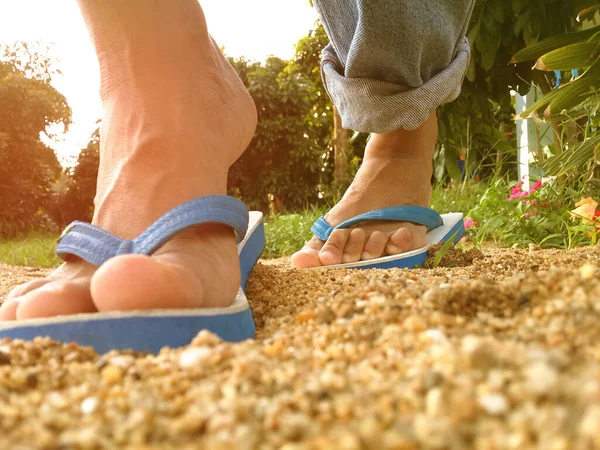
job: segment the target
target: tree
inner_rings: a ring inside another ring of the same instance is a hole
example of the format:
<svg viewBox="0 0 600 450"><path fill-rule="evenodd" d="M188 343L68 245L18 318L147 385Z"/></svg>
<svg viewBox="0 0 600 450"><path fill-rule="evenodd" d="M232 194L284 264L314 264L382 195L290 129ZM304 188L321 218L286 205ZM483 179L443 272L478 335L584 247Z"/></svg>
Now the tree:
<svg viewBox="0 0 600 450"><path fill-rule="evenodd" d="M317 90L309 77L298 71L286 61L271 56L264 64L250 63L243 58L231 61L253 98L257 108L259 121L255 135L247 150L232 167L229 174L229 192L238 196L252 208L266 211L271 207L277 209L300 209L318 202L321 185L329 182L323 169L323 162L326 152L323 142L325 134L329 135L329 128L324 134L320 123L324 120L314 108L318 98Z"/></svg>
<svg viewBox="0 0 600 450"><path fill-rule="evenodd" d="M0 47L0 117L0 236L11 237L19 233L29 231L41 225L44 220L44 212L51 198L50 185L60 176L61 168L53 151L41 141L40 134L45 132L50 125L57 124L67 128L71 121L71 111L63 95L50 85L52 76L57 73L53 68L54 61L48 56L47 50L39 50L25 43L19 43L14 45Z"/></svg>
<svg viewBox="0 0 600 450"><path fill-rule="evenodd" d="M554 81L553 77L533 69L530 62L511 62L513 55L523 48L549 36L566 33L574 28L574 12L591 0L477 0L468 28L468 37L472 47L472 55L460 97L452 103L443 106L439 112L440 135L436 166L437 178L443 180L445 171L455 179L461 179L457 161L461 154L468 150L472 161L478 161L485 174L496 170L505 158L515 159L516 144L502 132L514 129L512 121L514 110L510 91L515 90L524 96L531 88L532 83L537 84L543 92L549 92Z"/></svg>
<svg viewBox="0 0 600 450"><path fill-rule="evenodd" d="M320 77L320 53L329 40L320 25L297 43L295 59L288 61L270 57L264 64L249 62L244 59L230 60L255 101L259 118L257 130L248 149L230 170L229 183L231 193L239 196L252 207L265 211L269 209L282 210L295 210L319 203L329 196L333 171L333 155L331 141L333 109Z"/></svg>
<svg viewBox="0 0 600 450"><path fill-rule="evenodd" d="M100 154L99 156L100 130L99 126L93 133L87 146L79 153L76 164L74 167L66 172L66 181L64 189L57 194L56 207L53 213L53 220L62 228L75 220L90 222L92 220L94 209L94 199L96 191Z"/></svg>

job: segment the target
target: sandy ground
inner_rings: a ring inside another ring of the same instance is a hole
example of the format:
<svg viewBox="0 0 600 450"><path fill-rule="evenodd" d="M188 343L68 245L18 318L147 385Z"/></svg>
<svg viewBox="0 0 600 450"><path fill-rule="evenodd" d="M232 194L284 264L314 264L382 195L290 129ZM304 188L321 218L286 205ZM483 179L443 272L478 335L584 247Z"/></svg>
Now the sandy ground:
<svg viewBox="0 0 600 450"><path fill-rule="evenodd" d="M260 262L249 281L248 293L258 328L257 339L230 345L202 331L188 348L161 351L159 355L139 355L123 352L99 356L89 349L39 339L34 343L0 341L0 449L128 448L143 449L191 448L294 449L538 449L551 450L600 448L600 247L567 251L489 250L472 258L450 258L446 264L464 266L414 270L364 271L294 271L285 260ZM44 271L0 265L0 297L16 284L43 275Z"/></svg>

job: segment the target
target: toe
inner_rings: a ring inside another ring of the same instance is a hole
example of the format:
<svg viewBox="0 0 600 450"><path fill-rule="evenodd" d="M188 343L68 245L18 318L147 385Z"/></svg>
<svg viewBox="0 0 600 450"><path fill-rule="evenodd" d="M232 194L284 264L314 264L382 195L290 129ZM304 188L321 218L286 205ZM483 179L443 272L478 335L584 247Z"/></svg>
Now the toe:
<svg viewBox="0 0 600 450"><path fill-rule="evenodd" d="M397 230L391 235L387 244L385 250L388 255L393 255L405 252L413 249L414 239L413 232L406 227L402 227Z"/></svg>
<svg viewBox="0 0 600 450"><path fill-rule="evenodd" d="M0 321L7 321L16 320L16 313L19 303L18 298L9 299L5 300L0 307Z"/></svg>
<svg viewBox="0 0 600 450"><path fill-rule="evenodd" d="M342 260L343 263L351 263L359 261L361 257L365 243L366 239L366 233L363 229L359 228L355 228L351 230L351 231L348 239L344 248Z"/></svg>
<svg viewBox="0 0 600 450"><path fill-rule="evenodd" d="M351 229L339 229L332 232L319 253L319 258L323 266L324 265L340 264L342 261L344 248L349 237Z"/></svg>
<svg viewBox="0 0 600 450"><path fill-rule="evenodd" d="M389 234L379 231L374 231L368 237L361 255L361 260L367 260L374 259L380 257L383 253L384 249L389 238Z"/></svg>
<svg viewBox="0 0 600 450"><path fill-rule="evenodd" d="M11 290L9 294L7 295L6 300L22 296L31 291L40 287L49 282L48 278L39 279L33 280L24 284L17 286Z"/></svg>
<svg viewBox="0 0 600 450"><path fill-rule="evenodd" d="M319 252L323 246L324 242L314 236L310 241L308 241L302 249L291 256L291 265L296 268L307 268L321 266L321 262L319 258Z"/></svg>
<svg viewBox="0 0 600 450"><path fill-rule="evenodd" d="M386 253L389 255L393 255L420 248L426 245L426 235L427 231L426 227L416 225L409 223L396 230L391 236L386 247Z"/></svg>
<svg viewBox="0 0 600 450"><path fill-rule="evenodd" d="M99 311L111 311L142 310L166 308L195 308L202 307L205 294L202 283L188 272L173 264L162 262L155 258L143 255L123 255L112 259L103 264L96 272L92 278L91 289L92 298Z"/></svg>
<svg viewBox="0 0 600 450"><path fill-rule="evenodd" d="M18 320L27 319L96 312L96 310L91 299L90 292L89 279L80 279L82 280L48 282L41 287L33 290L20 297L9 300L18 304L16 311L16 317Z"/></svg>

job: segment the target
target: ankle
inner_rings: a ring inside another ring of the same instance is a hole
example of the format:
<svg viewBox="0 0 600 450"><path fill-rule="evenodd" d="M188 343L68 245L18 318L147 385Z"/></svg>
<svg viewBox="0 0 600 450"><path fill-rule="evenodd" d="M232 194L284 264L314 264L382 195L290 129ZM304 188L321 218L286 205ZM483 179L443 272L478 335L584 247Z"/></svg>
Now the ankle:
<svg viewBox="0 0 600 450"><path fill-rule="evenodd" d="M420 127L414 130L408 130L400 128L384 134L372 134L368 144L365 149L365 160L372 159L380 159L408 161L430 161L433 157L438 132L437 117L435 111L429 117Z"/></svg>

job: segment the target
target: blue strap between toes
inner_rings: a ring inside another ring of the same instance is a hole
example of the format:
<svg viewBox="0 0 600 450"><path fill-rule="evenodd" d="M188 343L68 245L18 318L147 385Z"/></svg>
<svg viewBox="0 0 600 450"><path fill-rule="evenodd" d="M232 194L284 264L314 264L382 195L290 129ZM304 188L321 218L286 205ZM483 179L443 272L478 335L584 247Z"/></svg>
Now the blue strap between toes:
<svg viewBox="0 0 600 450"><path fill-rule="evenodd" d="M311 228L312 233L321 240L326 241L334 230L348 228L358 223L366 221L381 221L381 220L410 222L425 226L430 230L437 228L443 225L443 219L438 213L431 209L417 206L397 206L374 210L363 214L358 215L333 227L322 216L315 222Z"/></svg>
<svg viewBox="0 0 600 450"><path fill-rule="evenodd" d="M65 260L71 255L75 255L94 265L99 266L112 257L125 254L141 254L150 255L175 234L191 226L209 223L215 223L227 225L234 229L237 243L242 241L248 228L249 214L247 207L240 201L232 197L215 195L197 198L182 204L166 213L162 216L135 239L129 240L122 239L95 226L87 223L76 221L68 226L59 239L56 252L61 259Z"/></svg>

